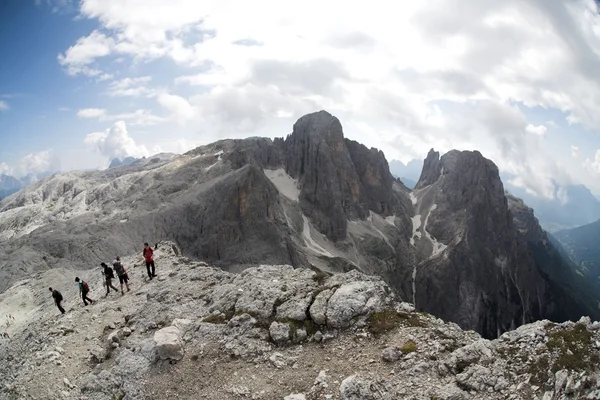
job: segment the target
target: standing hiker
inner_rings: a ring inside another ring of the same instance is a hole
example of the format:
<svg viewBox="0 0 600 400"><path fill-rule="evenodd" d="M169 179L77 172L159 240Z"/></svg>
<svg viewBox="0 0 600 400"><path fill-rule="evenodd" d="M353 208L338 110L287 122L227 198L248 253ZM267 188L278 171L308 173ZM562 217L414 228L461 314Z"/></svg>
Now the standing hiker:
<svg viewBox="0 0 600 400"><path fill-rule="evenodd" d="M49 289L52 294L53 300L54 298L55 303L59 310L62 314L65 314L65 310L60 303L63 301L63 297L61 293L57 290L56 290L51 287Z"/></svg>
<svg viewBox="0 0 600 400"><path fill-rule="evenodd" d="M85 306L89 305L88 304L87 301L88 301L93 304L94 302L95 301L87 297L87 295L89 292L89 285L84 281L77 277L76 277L74 281L78 283L82 300L83 300Z"/></svg>
<svg viewBox="0 0 600 400"><path fill-rule="evenodd" d="M115 272L116 272L119 279L121 290L122 295L124 294L123 287L124 282L127 288L127 291L131 291L130 290L128 283L128 275L121 261L119 256L117 256L115 261L113 263L113 267Z"/></svg>
<svg viewBox="0 0 600 400"><path fill-rule="evenodd" d="M101 265L103 268L103 274L105 278L105 283L107 291L106 295L105 297L109 295L111 287L115 292L116 290L118 293L118 289L112 285L112 279L114 279L114 274L113 269L106 264L106 263L102 262Z"/></svg>
<svg viewBox="0 0 600 400"><path fill-rule="evenodd" d="M149 243L144 243L143 257L144 257L146 263L147 271L150 281L154 277L156 277L155 270L155 264L153 258L153 249L147 244ZM151 267L152 269L149 268Z"/></svg>

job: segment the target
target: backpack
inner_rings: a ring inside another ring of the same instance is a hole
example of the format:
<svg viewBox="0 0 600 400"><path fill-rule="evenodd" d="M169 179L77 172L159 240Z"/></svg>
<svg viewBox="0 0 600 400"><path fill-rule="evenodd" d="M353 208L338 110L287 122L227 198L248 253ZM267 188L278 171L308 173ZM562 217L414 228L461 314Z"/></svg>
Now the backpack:
<svg viewBox="0 0 600 400"><path fill-rule="evenodd" d="M62 294L58 291L56 289L56 301L59 302L63 300L63 298Z"/></svg>
<svg viewBox="0 0 600 400"><path fill-rule="evenodd" d="M107 277L112 278L110 279L114 278L114 273L112 268L107 266L105 269L105 273Z"/></svg>
<svg viewBox="0 0 600 400"><path fill-rule="evenodd" d="M119 261L117 261L113 263L113 268L115 272L119 275L124 275L125 272L123 264Z"/></svg>
<svg viewBox="0 0 600 400"><path fill-rule="evenodd" d="M83 281L82 282L82 287L84 292L88 292L89 290L89 286L87 282Z"/></svg>

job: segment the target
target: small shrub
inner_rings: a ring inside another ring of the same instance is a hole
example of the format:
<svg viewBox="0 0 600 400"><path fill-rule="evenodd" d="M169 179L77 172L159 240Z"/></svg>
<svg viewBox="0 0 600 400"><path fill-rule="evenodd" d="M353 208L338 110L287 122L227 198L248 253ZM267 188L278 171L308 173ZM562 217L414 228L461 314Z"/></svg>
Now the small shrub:
<svg viewBox="0 0 600 400"><path fill-rule="evenodd" d="M70 329L65 329L62 334L64 336L66 336L75 332L74 330L69 328Z"/></svg>
<svg viewBox="0 0 600 400"><path fill-rule="evenodd" d="M587 330L586 326L582 324L576 324L572 329L562 330L556 330L551 332L547 344L548 349L557 354L557 358L551 370L554 372L564 369L575 370L584 370L596 367L591 360L591 356L594 352L590 347L593 334Z"/></svg>
<svg viewBox="0 0 600 400"><path fill-rule="evenodd" d="M412 340L408 340L400 349L402 352L406 354L411 353L417 351L417 344L416 342Z"/></svg>
<svg viewBox="0 0 600 400"><path fill-rule="evenodd" d="M214 324L226 324L228 320L227 321L226 317L221 314L211 314L203 319L202 322Z"/></svg>
<svg viewBox="0 0 600 400"><path fill-rule="evenodd" d="M428 325L426 321L417 313L412 313L398 312L394 310L383 310L385 311L373 313L368 319L369 329L370 332L375 335L388 332L400 326L407 327L427 327Z"/></svg>

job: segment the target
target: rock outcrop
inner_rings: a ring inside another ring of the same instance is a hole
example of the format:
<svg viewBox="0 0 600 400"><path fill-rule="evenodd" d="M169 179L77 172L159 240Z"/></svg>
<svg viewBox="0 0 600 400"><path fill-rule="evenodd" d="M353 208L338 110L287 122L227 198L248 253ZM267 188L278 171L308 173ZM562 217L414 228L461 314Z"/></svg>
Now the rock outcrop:
<svg viewBox="0 0 600 400"><path fill-rule="evenodd" d="M517 328L491 341L427 314L416 312L412 305L402 302L380 277L353 272L326 277L305 269L264 265L233 274L181 256L175 243L160 243L156 252L158 279L144 281L144 268L129 267L132 289L123 296L118 293L85 308L77 298L77 287L65 286L63 292L67 314L61 316L49 295L37 297L38 288L58 283L59 274L71 274L59 268L32 277L0 295L0 307L5 311L28 298L35 299L29 312L15 313L15 323L10 327L11 339L0 341L0 397L9 399L30 398L95 400L117 398L136 400L152 398L209 399L400 399L545 399L596 398L600 393L600 375L596 369L600 356L600 323L585 319L557 324L544 320ZM94 298L101 290L101 277L88 277ZM122 257L125 266L132 266L137 256ZM303 313L293 310L296 303Z"/></svg>

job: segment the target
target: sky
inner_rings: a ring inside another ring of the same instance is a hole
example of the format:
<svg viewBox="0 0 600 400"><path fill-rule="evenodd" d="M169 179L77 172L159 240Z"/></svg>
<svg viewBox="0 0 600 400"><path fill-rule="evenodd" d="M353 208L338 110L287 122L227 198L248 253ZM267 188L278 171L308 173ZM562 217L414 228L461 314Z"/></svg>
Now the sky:
<svg viewBox="0 0 600 400"><path fill-rule="evenodd" d="M0 172L18 176L49 171L106 168L113 158L149 156L160 152L183 152L219 139L255 136L280 137L291 133L294 122L302 115L324 109L341 119L345 136L384 151L388 160L423 159L431 147L443 153L452 149L478 150L512 178L510 183L542 197L554 197L554 185L584 184L600 195L600 17L596 0L458 0L345 2L340 0L291 2L261 0L0 0Z"/></svg>

